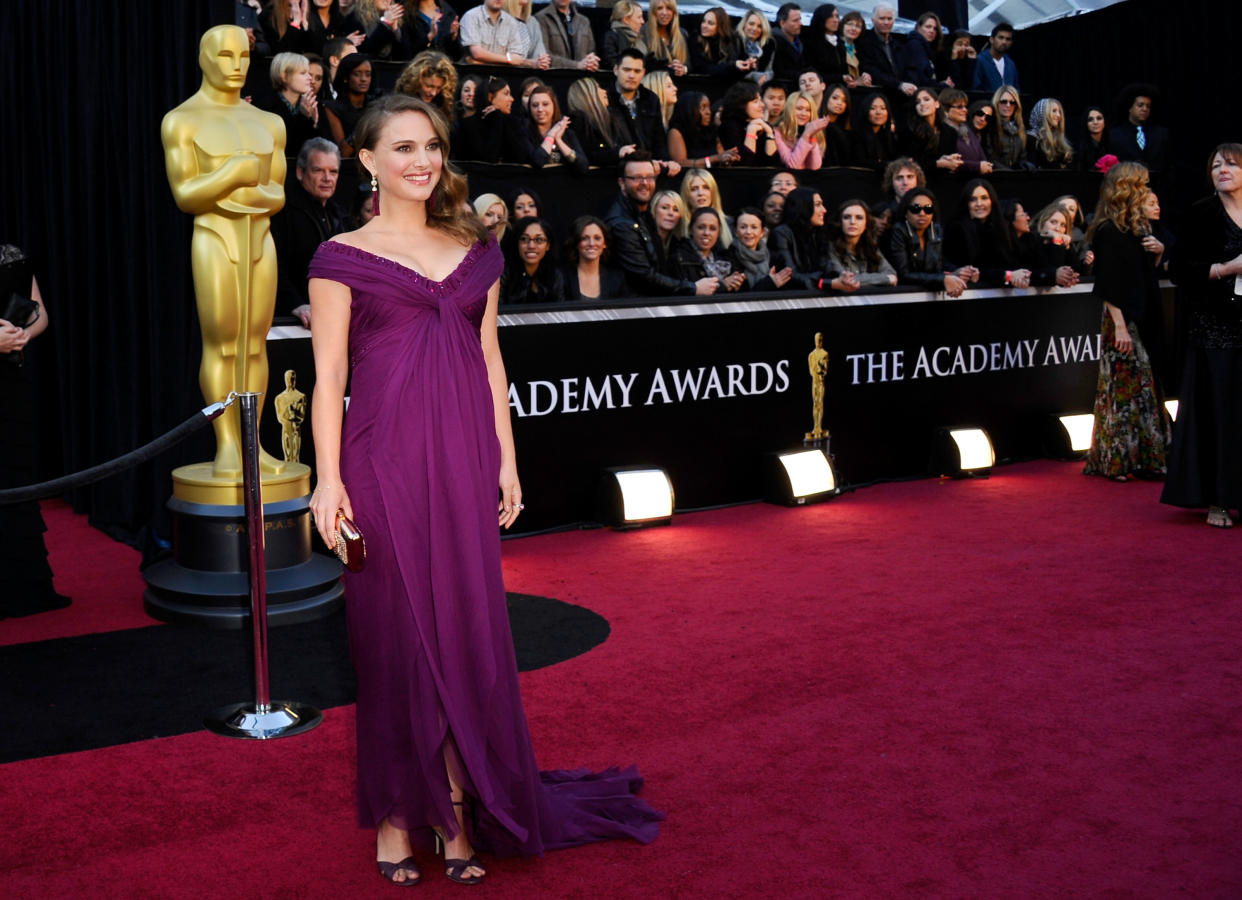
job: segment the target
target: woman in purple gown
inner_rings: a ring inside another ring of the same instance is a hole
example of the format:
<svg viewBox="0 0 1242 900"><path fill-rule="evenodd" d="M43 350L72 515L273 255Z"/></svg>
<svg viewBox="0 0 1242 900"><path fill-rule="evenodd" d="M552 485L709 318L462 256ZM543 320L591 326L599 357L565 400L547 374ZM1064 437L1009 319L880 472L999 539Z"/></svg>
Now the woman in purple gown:
<svg viewBox="0 0 1242 900"><path fill-rule="evenodd" d="M507 401L507 378L496 338L501 252L475 217L465 211L466 181L448 165L448 127L438 111L417 99L395 94L371 106L356 130L359 163L373 176L381 213L363 227L321 245L309 270L317 383L312 402L318 484L309 504L321 535L330 546L337 510L352 518L367 540L365 570L347 576L347 617L357 681L358 803L361 826L378 828L377 857L382 877L407 886L420 878L412 848L430 848L434 834L444 839L446 873L457 882L476 884L486 873L473 850L524 855L616 837L654 840L662 816L633 795L642 782L635 770L538 772L521 702L502 579L497 525L509 527L523 508ZM342 414L345 386L352 376L348 417Z"/></svg>

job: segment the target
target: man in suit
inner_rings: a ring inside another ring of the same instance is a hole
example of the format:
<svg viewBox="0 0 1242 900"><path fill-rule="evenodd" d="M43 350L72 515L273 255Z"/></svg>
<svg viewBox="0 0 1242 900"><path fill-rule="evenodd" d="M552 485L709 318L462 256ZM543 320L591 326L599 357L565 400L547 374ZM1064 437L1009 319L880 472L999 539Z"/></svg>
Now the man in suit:
<svg viewBox="0 0 1242 900"><path fill-rule="evenodd" d="M872 28L858 39L858 51L862 70L871 76L873 84L900 90L905 95L912 96L917 89L915 84L901 80L900 53L903 41L892 32L896 19L896 9L889 3L880 3L875 6L872 16Z"/></svg>
<svg viewBox="0 0 1242 900"><path fill-rule="evenodd" d="M551 68L573 68L593 72L599 70L600 60L595 52L595 41L590 22L572 0L555 0L534 16L543 34L544 45L551 57Z"/></svg>
<svg viewBox="0 0 1242 900"><path fill-rule="evenodd" d="M778 28L772 32L775 50L773 60L773 79L786 84L796 84L800 73L805 67L803 52L803 45L800 38L802 24L801 9L796 3L786 2L779 7L777 14Z"/></svg>
<svg viewBox="0 0 1242 900"><path fill-rule="evenodd" d="M1003 22L994 26L990 37L988 50L979 56L976 62L972 90L993 93L1003 85L1009 85L1020 90L1020 86L1017 66L1007 53L1008 49L1012 46L1014 30L1012 25Z"/></svg>
<svg viewBox="0 0 1242 900"><path fill-rule="evenodd" d="M1169 138L1168 130L1160 126L1149 124L1154 100L1159 92L1153 85L1136 84L1125 87L1120 95L1118 107L1119 119L1125 118L1125 122L1112 128L1109 135L1113 151L1120 161L1135 161L1144 164L1154 175L1163 173L1167 167Z"/></svg>

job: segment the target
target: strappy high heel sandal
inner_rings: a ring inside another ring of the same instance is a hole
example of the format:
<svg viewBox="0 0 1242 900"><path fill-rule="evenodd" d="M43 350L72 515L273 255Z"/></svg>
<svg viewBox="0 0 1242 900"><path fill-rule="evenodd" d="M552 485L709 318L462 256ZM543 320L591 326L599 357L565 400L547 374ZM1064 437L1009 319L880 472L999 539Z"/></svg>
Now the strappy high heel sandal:
<svg viewBox="0 0 1242 900"><path fill-rule="evenodd" d="M414 857L410 856L398 862L377 861L377 867L382 878L391 883L398 886L413 886L421 882L421 874L416 864ZM404 871L408 874L405 879L398 881L395 877L398 871Z"/></svg>
<svg viewBox="0 0 1242 900"><path fill-rule="evenodd" d="M437 854L445 853L444 859L446 875L450 880L463 885L476 885L482 882L486 874L486 870L474 853L469 859L447 858L447 843L442 829L436 828L435 832ZM469 868L476 868L483 871L484 875L469 875L465 874ZM464 813L465 805L464 801L452 801L452 805L462 807Z"/></svg>

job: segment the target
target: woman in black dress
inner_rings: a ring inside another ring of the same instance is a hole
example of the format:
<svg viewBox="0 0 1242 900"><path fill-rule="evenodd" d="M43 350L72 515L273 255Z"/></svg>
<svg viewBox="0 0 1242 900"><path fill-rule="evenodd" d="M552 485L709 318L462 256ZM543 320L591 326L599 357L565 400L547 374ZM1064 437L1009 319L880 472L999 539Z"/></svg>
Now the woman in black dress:
<svg viewBox="0 0 1242 900"><path fill-rule="evenodd" d="M571 227L571 236L565 246L565 256L568 264L564 271L565 299L569 301L593 301L615 299L626 295L625 279L622 272L607 264L608 245L611 239L610 230L603 221L593 216L582 216L575 220Z"/></svg>
<svg viewBox="0 0 1242 900"><path fill-rule="evenodd" d="M1089 105L1084 116L1084 136L1077 149L1076 157L1079 168L1083 171L1096 171L1096 164L1101 157L1113 154L1103 107Z"/></svg>
<svg viewBox="0 0 1242 900"><path fill-rule="evenodd" d="M354 156L353 132L367 105L378 97L378 92L372 93L372 67L369 57L361 53L353 53L340 62L333 83L338 97L327 104L324 110L333 141L338 145L342 157Z"/></svg>
<svg viewBox="0 0 1242 900"><path fill-rule="evenodd" d="M1101 353L1092 439L1084 474L1102 475L1118 481L1163 477L1166 469L1167 421L1149 348L1156 349L1162 342L1160 292L1155 267L1164 247L1152 234L1142 208L1150 180L1147 168L1138 163L1129 162L1116 165L1104 179L1094 219L1088 233L1095 256L1094 296L1103 301Z"/></svg>
<svg viewBox="0 0 1242 900"><path fill-rule="evenodd" d="M798 289L852 291L857 290L859 283L856 275L830 270L828 263L828 234L825 224L826 210L820 192L809 188L798 188L787 196L781 224L774 228L769 237L770 258L772 265L779 269L789 268L792 272L788 287Z"/></svg>
<svg viewBox="0 0 1242 900"><path fill-rule="evenodd" d="M816 70L825 82L843 80L846 72L843 42L839 34L841 19L837 6L831 3L824 3L814 9L809 26L804 27L801 36L803 43L803 59L805 64Z"/></svg>
<svg viewBox="0 0 1242 900"><path fill-rule="evenodd" d="M745 81L733 84L723 96L719 137L721 146L727 148L737 148L740 164L747 166L767 166L779 164L778 148L773 127L766 122L763 102L759 90L753 82Z"/></svg>
<svg viewBox="0 0 1242 900"><path fill-rule="evenodd" d="M530 164L536 168L563 165L580 174L586 174L589 167L588 157L572 127L568 116L562 116L555 90L541 83L530 94L528 116L525 126L527 140L530 146Z"/></svg>
<svg viewBox="0 0 1242 900"><path fill-rule="evenodd" d="M1186 218L1171 268L1187 307L1187 355L1180 385L1179 408L1162 503L1191 508L1208 508L1207 524L1226 529L1234 524L1229 512L1242 506L1242 298L1238 280L1242 275L1242 143L1221 144L1213 153L1208 171L1216 194L1195 204Z"/></svg>
<svg viewBox="0 0 1242 900"><path fill-rule="evenodd" d="M874 92L865 99L862 106L865 118L850 132L852 147L852 164L871 169L876 172L882 172L889 162L899 155L895 130L887 100L881 92Z"/></svg>
<svg viewBox="0 0 1242 900"><path fill-rule="evenodd" d="M30 368L25 358L29 343L47 328L48 318L28 260L18 247L0 244L0 315L4 315L12 295L35 301L39 308L20 323L0 318L0 397L0 427L5 435L0 442L0 490L23 486L36 481L38 418L36 412ZM0 504L0 569L4 573L0 599L0 619L28 615L66 607L71 600L55 592L43 537L45 526L37 500L13 504Z"/></svg>
<svg viewBox="0 0 1242 900"><path fill-rule="evenodd" d="M940 104L937 96L931 89L921 88L916 91L907 128L898 143L902 152L916 160L925 171L943 170L950 173L958 171L962 164L962 158L957 149L958 133L943 123L940 113Z"/></svg>
<svg viewBox="0 0 1242 900"><path fill-rule="evenodd" d="M534 216L518 219L506 237L505 268L501 281L500 303L505 304L538 303L558 303L565 300L564 278L557 266L552 241L552 230L545 220Z"/></svg>

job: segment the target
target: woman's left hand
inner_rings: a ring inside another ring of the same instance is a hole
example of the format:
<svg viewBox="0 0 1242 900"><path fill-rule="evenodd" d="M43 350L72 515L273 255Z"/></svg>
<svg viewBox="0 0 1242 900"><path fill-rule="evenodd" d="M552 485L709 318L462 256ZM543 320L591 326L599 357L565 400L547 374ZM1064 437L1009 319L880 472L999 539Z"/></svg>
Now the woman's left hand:
<svg viewBox="0 0 1242 900"><path fill-rule="evenodd" d="M5 322L0 328L0 351L5 353L22 350L29 339L29 333L24 329Z"/></svg>
<svg viewBox="0 0 1242 900"><path fill-rule="evenodd" d="M499 524L507 530L517 518L523 508L521 487L517 475L516 466L509 464L501 466L499 485L501 498L498 505L499 517Z"/></svg>
<svg viewBox="0 0 1242 900"><path fill-rule="evenodd" d="M1152 235L1149 235L1143 238L1142 243L1143 248L1148 252L1158 256L1162 254L1164 250L1164 244Z"/></svg>

